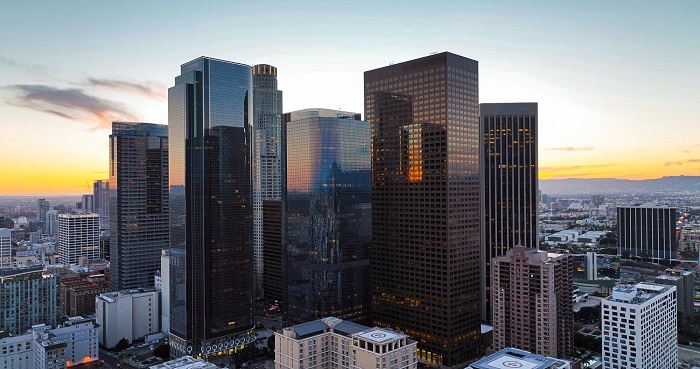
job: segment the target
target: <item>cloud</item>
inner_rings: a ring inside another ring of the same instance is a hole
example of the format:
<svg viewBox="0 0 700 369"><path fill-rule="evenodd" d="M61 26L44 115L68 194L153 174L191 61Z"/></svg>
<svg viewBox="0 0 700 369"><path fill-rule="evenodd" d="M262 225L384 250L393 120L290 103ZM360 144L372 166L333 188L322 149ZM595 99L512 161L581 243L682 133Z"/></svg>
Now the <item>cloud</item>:
<svg viewBox="0 0 700 369"><path fill-rule="evenodd" d="M665 163L664 165L667 166L678 166L689 163L700 163L700 159L686 159L688 160L680 161L670 161Z"/></svg>
<svg viewBox="0 0 700 369"><path fill-rule="evenodd" d="M583 169L594 168L607 167L612 166L617 164L613 163L605 163L607 164L585 165L566 166L548 167L540 167L539 170L541 172L546 172L544 173L550 172L571 171Z"/></svg>
<svg viewBox="0 0 700 369"><path fill-rule="evenodd" d="M543 150L556 151L576 152L578 151L589 151L593 150L593 147L560 147L556 148L547 148Z"/></svg>
<svg viewBox="0 0 700 369"><path fill-rule="evenodd" d="M81 89L64 89L43 85L13 85L5 87L17 93L16 97L8 101L9 104L55 115L66 119L95 122L93 129L110 128L113 121L124 120L137 121L136 117L127 110L122 104L86 94Z"/></svg>
<svg viewBox="0 0 700 369"><path fill-rule="evenodd" d="M681 152L686 153L691 153L697 151L697 150L695 149L700 148L700 144L695 144L685 149L681 150Z"/></svg>
<svg viewBox="0 0 700 369"><path fill-rule="evenodd" d="M2 65L16 69L24 70L34 72L38 72L40 73L45 71L44 67L36 64L26 63L22 63L12 59L7 58L3 56L0 56L0 65Z"/></svg>
<svg viewBox="0 0 700 369"><path fill-rule="evenodd" d="M88 86L103 87L118 91L128 92L159 100L164 100L166 97L166 87L156 82L149 82L142 84L126 81L106 79L88 78Z"/></svg>

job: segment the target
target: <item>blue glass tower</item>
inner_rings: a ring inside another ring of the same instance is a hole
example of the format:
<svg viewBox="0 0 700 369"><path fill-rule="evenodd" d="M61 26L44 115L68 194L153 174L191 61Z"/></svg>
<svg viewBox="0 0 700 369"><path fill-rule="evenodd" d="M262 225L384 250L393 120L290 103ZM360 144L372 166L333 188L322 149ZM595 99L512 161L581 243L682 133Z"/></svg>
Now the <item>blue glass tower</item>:
<svg viewBox="0 0 700 369"><path fill-rule="evenodd" d="M370 256L372 220L371 215L371 138L370 123L360 120L360 114L326 109L308 109L284 114L287 150L286 215L286 265L288 296L286 303L289 319L295 323L331 316L362 323L369 322L371 303Z"/></svg>
<svg viewBox="0 0 700 369"><path fill-rule="evenodd" d="M202 57L182 65L180 76L176 77L174 87L169 88L170 189L171 325L171 355L178 357L185 355L207 356L233 352L254 339L252 328L253 272L252 224L252 206L250 146L252 119L252 78L250 66L206 57Z"/></svg>

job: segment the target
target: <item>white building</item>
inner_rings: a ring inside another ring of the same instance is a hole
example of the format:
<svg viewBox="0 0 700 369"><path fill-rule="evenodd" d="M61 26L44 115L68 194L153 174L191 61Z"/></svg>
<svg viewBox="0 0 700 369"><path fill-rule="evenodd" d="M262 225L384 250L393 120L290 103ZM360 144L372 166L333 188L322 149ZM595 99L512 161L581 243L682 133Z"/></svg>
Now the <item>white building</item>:
<svg viewBox="0 0 700 369"><path fill-rule="evenodd" d="M8 267L12 265L11 254L12 242L12 233L10 229L4 228L0 228L0 268Z"/></svg>
<svg viewBox="0 0 700 369"><path fill-rule="evenodd" d="M159 292L154 290L135 289L101 294L96 299L96 321L101 326L98 328L99 344L112 349L122 338L127 338L130 344L136 339L160 332L160 325Z"/></svg>
<svg viewBox="0 0 700 369"><path fill-rule="evenodd" d="M298 369L318 367L331 368L363 368L402 369L417 368L416 342L411 340L402 332L384 328L371 328L332 317L322 319L282 329L281 333L275 332L275 369Z"/></svg>
<svg viewBox="0 0 700 369"><path fill-rule="evenodd" d="M80 317L69 318L65 325L54 329L43 324L33 326L28 333L15 336L0 332L0 368L15 369L61 369L72 366L99 360L99 350L97 340L97 331L94 321Z"/></svg>
<svg viewBox="0 0 700 369"><path fill-rule="evenodd" d="M566 360L549 357L531 353L527 351L511 348L504 348L471 364L465 369L510 369L514 368L533 369L571 369L571 363Z"/></svg>
<svg viewBox="0 0 700 369"><path fill-rule="evenodd" d="M677 336L677 316L676 287L649 283L639 283L635 285L619 285L614 288L612 295L602 300L602 340L603 364L606 369L625 369L629 368L646 369L676 369L678 357Z"/></svg>
<svg viewBox="0 0 700 369"><path fill-rule="evenodd" d="M85 213L87 214L60 214L58 217L58 233L57 252L59 256L59 262L66 264L78 264L80 258L85 258L89 261L94 261L100 259L99 220L99 214Z"/></svg>
<svg viewBox="0 0 700 369"><path fill-rule="evenodd" d="M170 313L170 283L169 285L170 277L170 261L169 250L163 249L161 255L161 268L155 277L155 289L160 292L161 329L161 331L165 334L169 333Z"/></svg>
<svg viewBox="0 0 700 369"><path fill-rule="evenodd" d="M156 365L150 366L150 369L219 369L215 364L205 361L201 359L196 359L190 356L184 356L179 358Z"/></svg>

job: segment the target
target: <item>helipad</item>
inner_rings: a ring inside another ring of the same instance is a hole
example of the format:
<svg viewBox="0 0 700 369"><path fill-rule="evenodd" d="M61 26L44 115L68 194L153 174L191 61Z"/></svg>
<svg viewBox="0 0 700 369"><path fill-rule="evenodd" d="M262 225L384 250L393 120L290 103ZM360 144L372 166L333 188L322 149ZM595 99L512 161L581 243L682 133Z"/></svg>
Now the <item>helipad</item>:
<svg viewBox="0 0 700 369"><path fill-rule="evenodd" d="M534 369L539 367L541 363L534 363L523 359L508 355L504 355L486 363L486 366L490 368L501 369Z"/></svg>
<svg viewBox="0 0 700 369"><path fill-rule="evenodd" d="M401 336L391 332L385 330L377 329L373 329L356 334L355 336L376 344L380 344L392 341L401 338Z"/></svg>

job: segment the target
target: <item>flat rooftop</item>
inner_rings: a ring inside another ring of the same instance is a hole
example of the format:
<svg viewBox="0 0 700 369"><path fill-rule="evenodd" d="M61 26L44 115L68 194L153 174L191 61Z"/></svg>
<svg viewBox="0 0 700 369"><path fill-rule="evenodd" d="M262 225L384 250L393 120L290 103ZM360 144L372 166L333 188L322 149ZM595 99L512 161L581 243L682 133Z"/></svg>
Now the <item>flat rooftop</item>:
<svg viewBox="0 0 700 369"><path fill-rule="evenodd" d="M515 368L522 369L552 369L565 368L569 363L563 360L544 356L512 348L505 348L474 363L469 367L475 369L511 369Z"/></svg>
<svg viewBox="0 0 700 369"><path fill-rule="evenodd" d="M376 344L382 344L395 341L404 337L406 337L398 334L394 331L390 331L379 328L375 328L368 330L355 334L354 336Z"/></svg>

